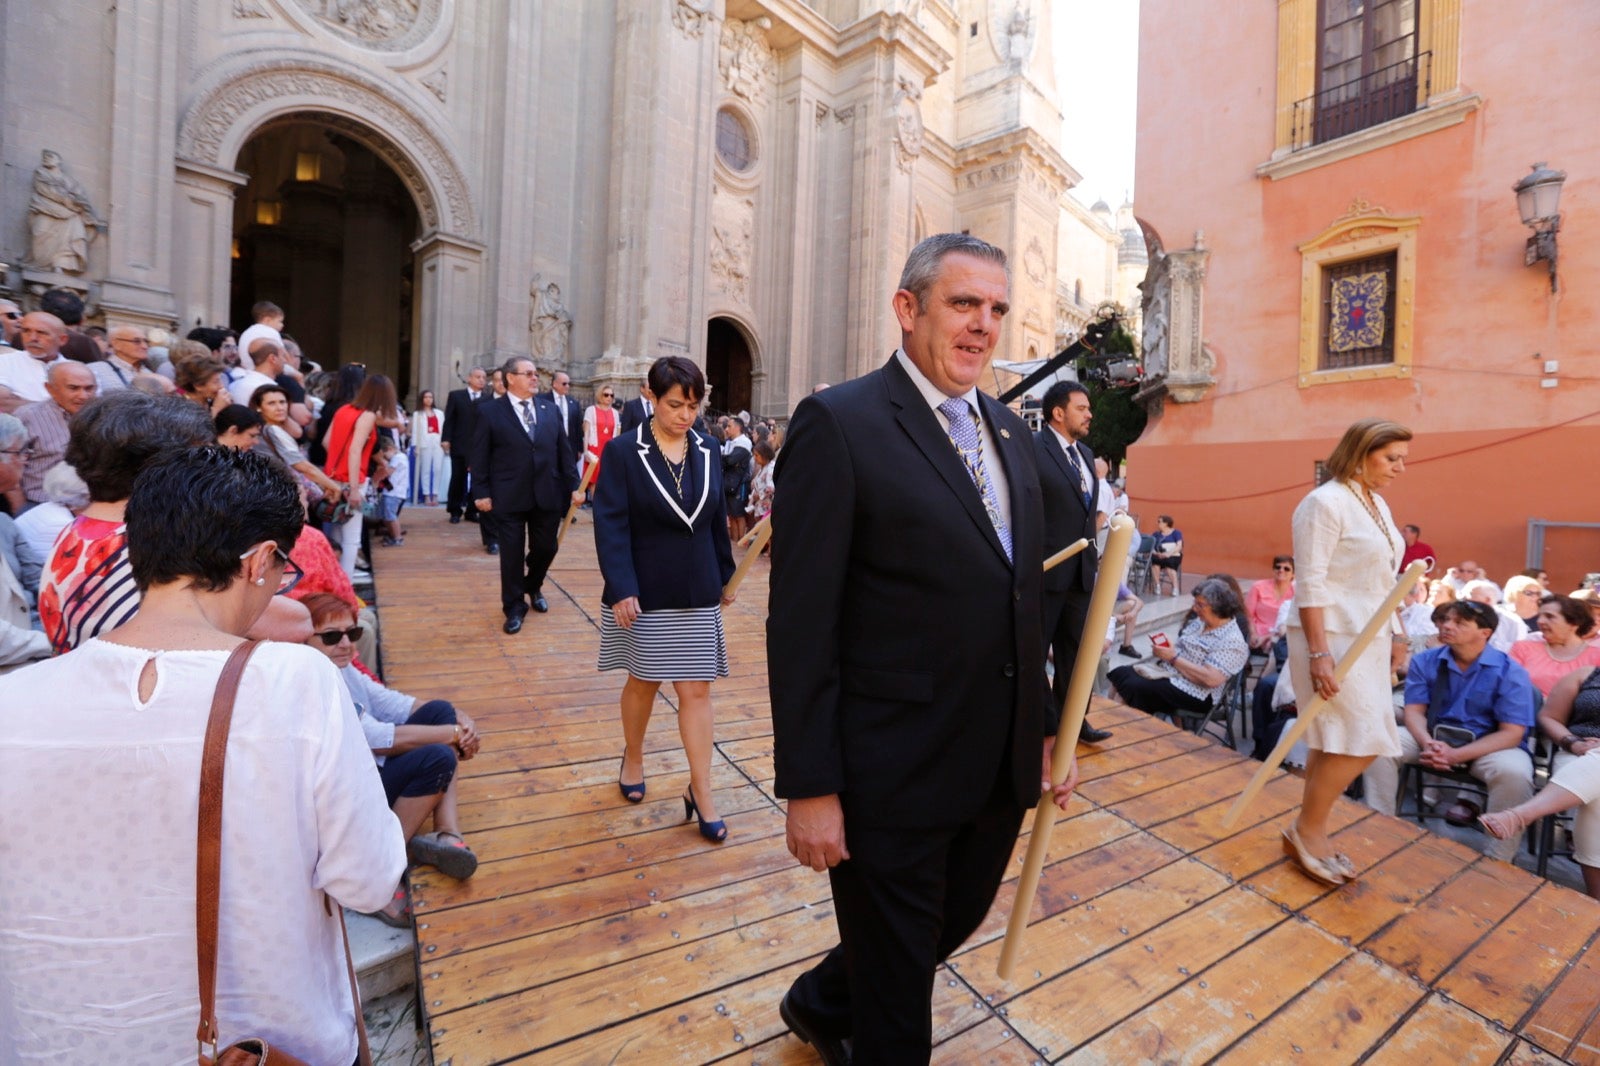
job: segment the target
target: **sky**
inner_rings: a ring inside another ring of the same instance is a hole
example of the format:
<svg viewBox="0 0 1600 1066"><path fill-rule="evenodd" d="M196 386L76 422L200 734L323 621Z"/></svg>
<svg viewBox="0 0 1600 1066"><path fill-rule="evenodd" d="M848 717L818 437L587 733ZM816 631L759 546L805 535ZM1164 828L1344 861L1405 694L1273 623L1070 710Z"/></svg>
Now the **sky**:
<svg viewBox="0 0 1600 1066"><path fill-rule="evenodd" d="M1057 79L1064 115L1062 153L1083 178L1071 193L1087 206L1102 198L1115 209L1133 188L1135 140L1139 0L1046 0L1052 10Z"/></svg>

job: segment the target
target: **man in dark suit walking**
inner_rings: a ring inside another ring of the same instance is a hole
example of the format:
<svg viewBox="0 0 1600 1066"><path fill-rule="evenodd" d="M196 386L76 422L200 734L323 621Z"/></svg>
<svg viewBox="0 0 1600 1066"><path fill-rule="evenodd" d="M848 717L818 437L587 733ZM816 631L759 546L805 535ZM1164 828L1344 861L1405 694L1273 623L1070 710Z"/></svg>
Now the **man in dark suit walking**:
<svg viewBox="0 0 1600 1066"><path fill-rule="evenodd" d="M1084 626L1098 567L1096 543L1099 482L1093 454L1085 443L1093 415L1087 389L1075 380L1051 385L1041 404L1046 423L1034 439L1044 506L1044 553L1047 558L1082 537L1090 541L1087 548L1045 573L1043 587L1043 631L1045 646L1053 650L1055 669L1052 697L1057 710L1062 706L1079 647L1085 638ZM1079 739L1095 744L1110 738L1111 732L1094 728L1085 719ZM1088 638L1097 648L1104 638L1091 633Z"/></svg>
<svg viewBox="0 0 1600 1066"><path fill-rule="evenodd" d="M469 454L474 439L475 417L475 405L485 394L487 375L482 367L474 367L469 373L466 387L450 391L447 398L441 444L444 451L450 457L451 477L447 495L447 509L452 524L460 522L463 518L469 468Z"/></svg>
<svg viewBox="0 0 1600 1066"><path fill-rule="evenodd" d="M638 396L624 403L619 419L618 436L625 435L650 418L655 404L646 384L641 381ZM702 428L696 425L696 432L703 432Z"/></svg>
<svg viewBox="0 0 1600 1066"><path fill-rule="evenodd" d="M931 1038L930 997L936 967L979 926L1001 882L1025 812L1038 799L1054 731L1039 635L1043 511L1031 436L1018 416L975 387L989 364L1009 298L1004 252L967 234L942 234L923 241L910 253L893 300L903 345L879 370L801 401L777 465L768 648L778 796L788 799L787 845L801 863L830 873L841 944L793 984L779 1007L786 1024L830 1063L848 1062L847 1040L862 1063L928 1062ZM1063 806L1076 780L1076 765L1054 795Z"/></svg>
<svg viewBox="0 0 1600 1066"><path fill-rule="evenodd" d="M519 633L530 600L535 612L549 610L541 586L557 550L557 534L569 502L580 502L575 455L553 402L535 394L537 379L532 359L513 356L503 368L507 394L484 402L478 407L472 459L474 505L490 523L499 546L504 632Z"/></svg>
<svg viewBox="0 0 1600 1066"><path fill-rule="evenodd" d="M582 408L570 395L571 382L570 377L566 372L558 370L552 375L552 390L544 396L557 407L562 424L565 428L573 449L574 456L581 456L584 452L584 443L582 417Z"/></svg>

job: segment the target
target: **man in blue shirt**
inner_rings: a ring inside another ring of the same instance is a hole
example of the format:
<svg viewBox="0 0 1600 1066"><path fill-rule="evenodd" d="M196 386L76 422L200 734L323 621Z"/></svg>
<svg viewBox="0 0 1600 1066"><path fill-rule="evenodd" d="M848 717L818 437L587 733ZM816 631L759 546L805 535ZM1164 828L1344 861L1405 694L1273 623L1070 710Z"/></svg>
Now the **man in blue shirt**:
<svg viewBox="0 0 1600 1066"><path fill-rule="evenodd" d="M1367 802L1381 813L1395 815L1400 765L1414 762L1435 770L1463 768L1487 787L1490 812L1505 810L1527 801L1532 796L1532 763L1525 741L1535 722L1533 689L1526 669L1487 644L1499 621L1493 608L1476 602L1458 601L1436 607L1432 617L1443 647L1428 649L1412 658L1405 687L1404 728L1400 733L1401 757L1376 759L1364 775ZM1490 840L1485 850L1491 857L1511 862L1517 853L1521 835L1507 840Z"/></svg>

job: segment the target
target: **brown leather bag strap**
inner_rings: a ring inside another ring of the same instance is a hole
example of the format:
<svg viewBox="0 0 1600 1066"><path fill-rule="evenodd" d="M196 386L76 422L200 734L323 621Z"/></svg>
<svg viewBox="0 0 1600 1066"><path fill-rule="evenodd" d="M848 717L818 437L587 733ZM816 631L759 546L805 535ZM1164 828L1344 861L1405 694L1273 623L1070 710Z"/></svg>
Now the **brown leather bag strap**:
<svg viewBox="0 0 1600 1066"><path fill-rule="evenodd" d="M196 929L201 1016L196 1038L204 1045L216 1045L215 993L219 910L223 781L228 737L238 686L248 660L260 643L248 639L236 647L224 665L213 697L203 747L200 779L197 848Z"/></svg>

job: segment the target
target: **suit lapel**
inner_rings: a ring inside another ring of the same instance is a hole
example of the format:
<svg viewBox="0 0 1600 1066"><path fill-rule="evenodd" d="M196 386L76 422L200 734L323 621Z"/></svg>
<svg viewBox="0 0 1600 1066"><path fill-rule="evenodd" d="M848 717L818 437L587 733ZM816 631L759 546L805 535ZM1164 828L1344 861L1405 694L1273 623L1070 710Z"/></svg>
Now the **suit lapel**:
<svg viewBox="0 0 1600 1066"><path fill-rule="evenodd" d="M695 480L699 482L696 503L692 513L686 513L675 492L663 483L648 460L650 453L655 450L654 440L646 431L647 423L642 423L634 431L637 458L646 475L660 497L677 517L691 530L704 507L709 494L710 452L703 439L691 429L686 447L686 459L688 466L685 472L690 482L690 496L696 497ZM699 474L695 472L696 462L699 466Z"/></svg>
<svg viewBox="0 0 1600 1066"><path fill-rule="evenodd" d="M1003 547L985 508L980 494L943 426L896 358L891 357L884 370L890 400L897 409L896 420L960 501L979 531L1008 565Z"/></svg>

